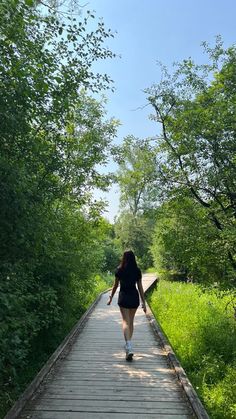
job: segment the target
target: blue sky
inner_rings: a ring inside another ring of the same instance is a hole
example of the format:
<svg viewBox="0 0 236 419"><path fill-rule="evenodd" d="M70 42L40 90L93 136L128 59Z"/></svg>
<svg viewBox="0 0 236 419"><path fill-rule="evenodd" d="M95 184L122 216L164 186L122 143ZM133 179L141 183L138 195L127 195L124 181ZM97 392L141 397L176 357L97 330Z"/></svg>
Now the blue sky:
<svg viewBox="0 0 236 419"><path fill-rule="evenodd" d="M117 142L121 142L126 135L132 134L140 138L144 138L155 135L158 131L156 124L147 118L151 111L148 107L136 110L146 104L145 97L143 90L159 80L160 74L156 62L160 61L168 67L175 61L179 61L190 56L198 63L206 62L207 58L203 52L200 42L205 41L214 45L216 35L221 34L226 47L236 42L236 0L152 0L91 0L86 4L86 9L95 10L97 17L102 17L106 26L117 32L114 39L108 42L109 47L122 57L100 63L97 63L95 69L107 72L114 81L115 93L107 93L108 101L107 105L108 117L113 116L122 123L118 131ZM108 211L105 215L111 222L118 211L119 203L116 185L105 197L108 201ZM113 170L115 166L110 164L108 169Z"/></svg>

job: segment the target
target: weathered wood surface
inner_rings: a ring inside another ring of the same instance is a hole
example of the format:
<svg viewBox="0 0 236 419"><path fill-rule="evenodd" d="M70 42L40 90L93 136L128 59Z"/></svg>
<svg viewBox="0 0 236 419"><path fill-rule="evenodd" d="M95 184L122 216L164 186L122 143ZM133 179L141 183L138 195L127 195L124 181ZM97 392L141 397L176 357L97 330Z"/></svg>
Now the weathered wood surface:
<svg viewBox="0 0 236 419"><path fill-rule="evenodd" d="M76 339L70 351L66 351L44 381L39 390L27 404L20 418L47 419L92 419L107 418L111 419L134 418L185 419L194 417L186 396L178 380L174 369L170 367L167 357L141 308L138 309L135 319L135 329L133 339L134 350L135 354L133 362L126 362L125 357L120 315L115 296L111 306L106 305L108 294L105 294L91 313L83 329ZM144 289L148 288L155 278L154 274L148 274L143 277Z"/></svg>

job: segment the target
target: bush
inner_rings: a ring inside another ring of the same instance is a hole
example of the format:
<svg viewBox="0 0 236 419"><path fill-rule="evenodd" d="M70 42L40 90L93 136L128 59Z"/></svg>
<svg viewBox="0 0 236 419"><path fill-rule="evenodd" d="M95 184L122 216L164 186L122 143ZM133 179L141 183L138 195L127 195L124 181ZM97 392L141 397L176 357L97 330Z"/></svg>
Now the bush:
<svg viewBox="0 0 236 419"><path fill-rule="evenodd" d="M181 195L166 202L157 210L157 219L152 241L151 250L156 270L162 274L163 279L181 280L183 281L189 279L193 282L207 284L221 283L225 287L229 287L234 280L235 274L229 264L227 250L223 237L212 224L207 214L206 209L202 208L197 202L193 202L189 197Z"/></svg>
<svg viewBox="0 0 236 419"><path fill-rule="evenodd" d="M73 281L69 284L64 296L63 308L58 306L58 299L54 290L47 286L36 286L32 280L30 273L26 274L22 268L18 267L14 274L8 274L0 284L0 314L2 326L0 330L0 384L2 389L0 393L0 418L5 416L6 412L18 397L25 387L33 378L59 344L89 306L101 292L109 288L113 278L109 275L95 275L92 279L93 284L92 289L86 291L78 286L78 281Z"/></svg>

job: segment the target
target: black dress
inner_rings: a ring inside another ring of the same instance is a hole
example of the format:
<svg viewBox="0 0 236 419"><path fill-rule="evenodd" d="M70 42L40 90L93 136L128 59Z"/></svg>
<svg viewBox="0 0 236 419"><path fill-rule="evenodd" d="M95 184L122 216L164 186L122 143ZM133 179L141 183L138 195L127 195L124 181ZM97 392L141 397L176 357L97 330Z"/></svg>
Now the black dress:
<svg viewBox="0 0 236 419"><path fill-rule="evenodd" d="M125 269L117 268L115 275L118 280L119 280L120 284L120 290L118 298L118 306L125 308L138 308L139 304L140 304L139 295L138 291L136 287L136 283L140 280L142 276L141 272L139 268L130 270Z"/></svg>

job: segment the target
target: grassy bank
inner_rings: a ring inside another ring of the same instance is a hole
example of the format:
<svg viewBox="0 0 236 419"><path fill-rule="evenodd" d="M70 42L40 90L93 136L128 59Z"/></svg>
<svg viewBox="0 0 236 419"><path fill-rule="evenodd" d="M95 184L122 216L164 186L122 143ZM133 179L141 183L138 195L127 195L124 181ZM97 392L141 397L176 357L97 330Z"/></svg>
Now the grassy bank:
<svg viewBox="0 0 236 419"><path fill-rule="evenodd" d="M110 288L113 281L113 276L109 275L97 275L94 279L94 285L93 290L83 295L83 301L79 300L80 295L78 295L78 300L74 294L74 301L71 301L68 297L68 306L64 308L64 315L62 315L60 324L54 329L48 329L47 339L38 337L26 361L22 370L19 368L14 370L14 375L8 377L8 379L1 383L0 390L0 419L4 417L7 412L32 380L48 359L86 310L100 293L109 288ZM19 351L21 349L19 344ZM74 291L76 294L76 289Z"/></svg>
<svg viewBox="0 0 236 419"><path fill-rule="evenodd" d="M211 418L216 419L236 418L236 322L234 316L232 293L228 292L220 292L214 289L210 290L203 290L198 285L170 282L162 280L148 298L153 312L168 338L179 359L205 406Z"/></svg>

